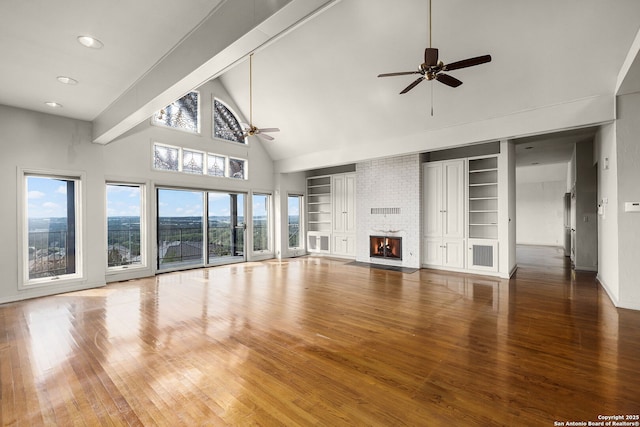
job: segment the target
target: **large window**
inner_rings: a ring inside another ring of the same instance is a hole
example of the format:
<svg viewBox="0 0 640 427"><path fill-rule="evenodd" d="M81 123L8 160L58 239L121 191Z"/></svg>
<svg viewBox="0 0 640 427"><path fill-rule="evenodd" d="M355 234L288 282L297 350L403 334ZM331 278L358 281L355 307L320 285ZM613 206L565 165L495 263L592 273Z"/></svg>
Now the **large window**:
<svg viewBox="0 0 640 427"><path fill-rule="evenodd" d="M145 244L143 222L145 217L143 213L144 187L138 184L106 183L107 209L107 266L112 269L127 268L131 266L141 266L146 264L144 253Z"/></svg>
<svg viewBox="0 0 640 427"><path fill-rule="evenodd" d="M268 194L253 194L252 199L252 211L253 233L253 252L262 252L269 251L271 247L270 242L270 202L271 196Z"/></svg>
<svg viewBox="0 0 640 427"><path fill-rule="evenodd" d="M303 199L302 195L294 195L290 194L287 199L288 221L288 249L297 249L302 247L301 232L302 232L301 225L301 215L303 203L302 204Z"/></svg>
<svg viewBox="0 0 640 427"><path fill-rule="evenodd" d="M199 120L199 92L193 91L158 111L152 117L152 123L158 125L164 126L193 133L199 133L200 129Z"/></svg>
<svg viewBox="0 0 640 427"><path fill-rule="evenodd" d="M26 193L24 247L23 263L25 283L29 285L48 282L53 280L77 278L81 276L80 217L80 177L73 177L24 173L24 188Z"/></svg>

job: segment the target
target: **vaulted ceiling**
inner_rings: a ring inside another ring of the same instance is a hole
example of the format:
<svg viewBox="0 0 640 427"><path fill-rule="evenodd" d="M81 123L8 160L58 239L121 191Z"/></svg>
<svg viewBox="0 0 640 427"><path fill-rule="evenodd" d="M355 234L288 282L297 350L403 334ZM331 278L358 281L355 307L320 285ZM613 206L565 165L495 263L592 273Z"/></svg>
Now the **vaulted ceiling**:
<svg viewBox="0 0 640 427"><path fill-rule="evenodd" d="M0 103L94 122L95 141L106 144L182 94L211 78L219 78L246 119L249 115L248 54L253 51L253 107L254 125L281 128L274 142L262 142L280 170L286 172L349 163L370 158L409 153L499 139L523 137L595 125L615 118L615 93L623 86L627 92L636 90L631 77L622 85L621 76L636 76L640 3L636 0L542 0L535 2L492 0L432 0L432 45L440 49L440 58L446 63L490 53L491 63L449 72L465 83L456 89L427 80L405 95L397 94L417 76L377 78L380 73L417 70L429 41L428 0L383 1L379 0L245 0L172 2L156 0L86 2L82 0L3 0L0 4ZM91 34L106 43L102 50L88 50L77 43L76 35ZM55 78L65 74L80 81L73 87L62 85ZM64 106L51 111L43 103L52 99Z"/></svg>

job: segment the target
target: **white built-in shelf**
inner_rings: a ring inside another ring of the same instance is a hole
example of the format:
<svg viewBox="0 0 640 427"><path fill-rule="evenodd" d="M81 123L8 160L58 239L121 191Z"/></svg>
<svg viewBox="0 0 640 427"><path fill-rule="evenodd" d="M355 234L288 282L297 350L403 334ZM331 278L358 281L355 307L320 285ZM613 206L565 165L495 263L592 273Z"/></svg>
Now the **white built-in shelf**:
<svg viewBox="0 0 640 427"><path fill-rule="evenodd" d="M309 219L307 223L309 232L328 232L332 229L331 214L332 197L331 188L331 176L307 177L307 211Z"/></svg>
<svg viewBox="0 0 640 427"><path fill-rule="evenodd" d="M497 168L490 168L488 169L483 169L469 170L470 175L471 174L475 173L490 172L497 171Z"/></svg>
<svg viewBox="0 0 640 427"><path fill-rule="evenodd" d="M468 216L469 238L476 239L496 239L498 229L497 225L498 213L498 164L496 155L487 157L473 158L468 160L468 199L469 203Z"/></svg>

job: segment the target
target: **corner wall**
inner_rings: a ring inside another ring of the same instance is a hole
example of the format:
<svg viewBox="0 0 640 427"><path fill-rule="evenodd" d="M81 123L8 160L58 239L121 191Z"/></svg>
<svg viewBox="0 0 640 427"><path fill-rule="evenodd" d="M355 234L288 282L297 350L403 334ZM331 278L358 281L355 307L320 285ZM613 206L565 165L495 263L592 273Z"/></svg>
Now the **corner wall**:
<svg viewBox="0 0 640 427"><path fill-rule="evenodd" d="M618 181L617 176L618 172L616 152L617 148L614 124L607 124L600 127L595 137L595 157L597 161L599 170L598 177L598 190L597 202L599 207L598 222L598 271L597 278L604 288L615 305L619 305L619 281L618 236L619 232L618 221Z"/></svg>
<svg viewBox="0 0 640 427"><path fill-rule="evenodd" d="M627 95L619 96L617 104L618 117L615 128L615 134L617 158L618 220L619 303L619 307L630 308L640 310L640 262L638 262L640 251L640 241L638 237L640 233L640 212L625 212L624 207L625 202L640 202L640 196L640 146L639 140L640 136L640 92Z"/></svg>
<svg viewBox="0 0 640 427"><path fill-rule="evenodd" d="M0 303L104 285L106 260L105 241L105 192L103 166L103 147L91 142L91 123L0 105L0 144L4 152L0 159L0 174L3 202L0 206L0 234L5 242L0 247L0 269L4 278L0 281ZM83 207L83 265L84 281L71 284L52 284L42 287L23 290L17 290L22 280L19 262L20 241L23 236L17 226L24 195L18 192L20 168L48 171L66 171L85 174L85 179L82 183Z"/></svg>

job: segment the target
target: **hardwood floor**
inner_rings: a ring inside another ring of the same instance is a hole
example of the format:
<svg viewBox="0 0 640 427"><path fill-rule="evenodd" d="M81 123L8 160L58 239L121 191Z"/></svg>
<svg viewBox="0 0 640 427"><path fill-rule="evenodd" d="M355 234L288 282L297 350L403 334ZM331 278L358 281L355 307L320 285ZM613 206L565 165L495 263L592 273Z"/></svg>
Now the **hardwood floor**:
<svg viewBox="0 0 640 427"><path fill-rule="evenodd" d="M344 261L308 257L193 270L115 284L104 288L0 305L0 418L3 425L289 425L402 425L453 426L462 425L553 426L555 421L599 421L598 415L637 415L640 411L640 312L615 308L591 274L570 272L562 254L554 248L519 247L519 269L512 280L422 270L411 274L346 265Z"/></svg>

